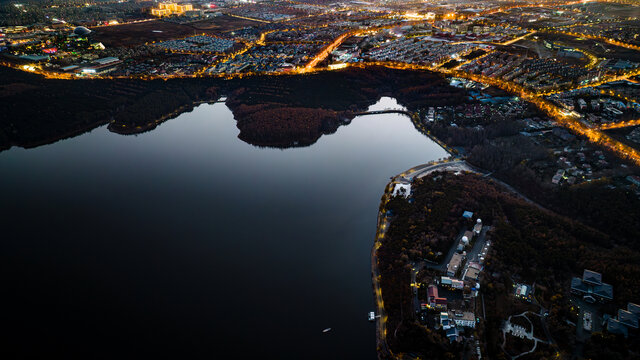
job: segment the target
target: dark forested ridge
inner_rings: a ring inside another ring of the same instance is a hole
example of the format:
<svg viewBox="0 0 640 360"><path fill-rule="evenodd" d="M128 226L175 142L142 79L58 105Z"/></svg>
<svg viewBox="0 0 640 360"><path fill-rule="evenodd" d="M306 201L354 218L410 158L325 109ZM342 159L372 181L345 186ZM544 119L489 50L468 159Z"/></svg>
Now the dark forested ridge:
<svg viewBox="0 0 640 360"><path fill-rule="evenodd" d="M485 334L490 357L503 357L498 345L502 340L498 329L502 320L516 312L528 309L509 299L514 279L537 286L537 297L550 312L548 326L561 349L568 351L574 346L572 333L565 320L571 319L568 302L571 276L581 276L583 269L590 269L603 273L614 289L614 302L609 305L611 312L631 301L640 300L640 250L620 242L619 238L599 231L580 222L537 207L516 197L491 180L472 174L437 173L419 180L413 186L413 202L408 202L402 197L393 198L387 206L394 216L378 254L385 308L389 315L387 340L393 351L422 353L430 358L447 358L460 350L451 346L442 333L421 326L415 317L411 303L410 271L412 262L421 261L427 250L440 241L451 242L460 229L470 224L461 215L464 210L472 211L487 224L493 225L490 235L493 245L486 262L481 281L487 309L484 327L477 330ZM594 352L603 351L597 336L587 344L587 349ZM547 349L536 353L536 359L551 355ZM638 352L637 345L626 345L624 351Z"/></svg>
<svg viewBox="0 0 640 360"><path fill-rule="evenodd" d="M235 80L226 85L226 90L229 94L227 104L233 112L241 131L240 138L250 144L280 147L299 145L308 145L316 141L321 135L335 132L340 124L353 118L354 114L365 110L384 96L395 97L399 103L410 109L415 109L433 104L453 104L464 100L465 91L452 87L439 75L423 71L409 72L379 67L364 69L353 68L342 71L326 72L304 76L267 76Z"/></svg>
<svg viewBox="0 0 640 360"><path fill-rule="evenodd" d="M230 80L214 79L181 79L144 81L140 80L81 80L76 81L44 79L36 75L1 67L0 72L0 151L13 146L32 147L77 135L109 122L111 131L127 134L149 131L167 119L189 110L199 101L214 101L223 95L228 95L227 104L234 114L242 141L255 145L281 147L310 145L324 134L333 133L342 124L377 101L382 96L392 96L411 111L419 111L429 106L452 106L469 102L466 90L453 87L440 75L422 71L397 70L378 67L363 69L356 68L298 76L264 76ZM625 189L608 190L603 181L568 187L550 187L526 165L538 161L547 161L550 152L518 133L522 127L521 121L505 118L498 113L483 121L484 129L478 130L463 126L453 127L446 122L436 122L431 127L432 134L452 146L461 146L467 149L469 162L491 172L532 198L557 212L576 218L618 239L618 242L640 250L640 200ZM535 111L528 108L525 116L535 116ZM438 244L430 246L438 252Z"/></svg>
<svg viewBox="0 0 640 360"><path fill-rule="evenodd" d="M617 239L618 243L640 250L640 199L629 189L612 186L614 183L611 178L604 178L594 181L572 186L552 186L525 164L545 159L549 156L548 151L534 144L526 137L504 138L490 142L486 141L474 146L467 160L473 164L492 172L498 178L508 183L539 203L559 213L579 220ZM633 165L629 163L629 168L634 169Z"/></svg>
<svg viewBox="0 0 640 360"><path fill-rule="evenodd" d="M0 150L13 146L32 147L80 134L103 124L110 123L109 129L117 133L128 134L151 130L167 118L188 110L199 101L216 101L222 95L228 95L227 103L237 120L241 139L255 145L282 147L312 144L322 135L334 132L343 120L347 120L377 101L383 95L395 96L400 103L408 107L422 106L434 103L455 103L464 99L464 91L449 86L441 76L427 72L410 72L383 68L353 69L300 76L266 76L233 80L211 79L180 79L143 81L122 79L114 80L97 79L76 81L44 79L36 75L0 67L0 99L3 115L0 121Z"/></svg>
<svg viewBox="0 0 640 360"><path fill-rule="evenodd" d="M216 92L206 91L213 85L203 80L150 81L130 80L88 80L76 81L44 79L36 75L0 67L0 104L2 104L2 117L0 117L0 149L6 149L12 146L33 147L84 133L98 126L111 122L117 123L116 128L154 126L153 121L181 107L192 105L196 101L213 98Z"/></svg>

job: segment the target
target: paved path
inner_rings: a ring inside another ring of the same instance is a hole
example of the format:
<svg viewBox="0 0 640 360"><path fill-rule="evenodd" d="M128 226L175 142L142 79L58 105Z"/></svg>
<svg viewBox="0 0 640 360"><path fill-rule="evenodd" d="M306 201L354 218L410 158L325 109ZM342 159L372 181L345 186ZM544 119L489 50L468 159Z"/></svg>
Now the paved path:
<svg viewBox="0 0 640 360"><path fill-rule="evenodd" d="M514 360L525 355L535 352L538 342L548 344L549 342L545 340L539 339L534 336L534 326L527 316L529 310L520 314L516 315L509 316L509 317L502 328L503 338L503 342L501 346L503 351ZM528 351L521 353L517 355L511 355L505 351L506 339L506 335L509 333L523 339L525 338L534 341L533 347ZM531 327L531 331L527 331L523 326L512 324L510 320L514 317L522 317L526 319L529 323ZM533 316L538 316L537 314L533 314Z"/></svg>
<svg viewBox="0 0 640 360"><path fill-rule="evenodd" d="M474 167L462 159L451 157L441 161L419 165L393 177L385 189L381 209L384 209L396 184L409 184L414 180L426 176L435 171L444 171L458 173L471 172L488 177L503 186L508 190L531 204L541 207L508 185L492 177L490 173ZM387 330L386 326L388 318L385 311L380 284L380 275L378 268L377 250L381 246L389 226L389 221L382 210L378 215L378 225L375 242L372 249L371 258L373 287L377 310L376 324L377 345L380 359L386 357L395 358L409 355L406 354L395 354L390 350L386 340ZM446 268L447 260L439 264L427 261L421 261L414 264L411 274L411 281L415 284L417 272L426 267L442 270ZM482 249L484 245L484 238L479 238L474 248ZM457 246L457 242L455 242L446 258L450 259ZM414 288L414 307L419 305L417 298L417 288ZM548 342L533 337L536 342ZM477 252L473 252L473 258L477 257ZM401 112L394 110L382 110L392 112ZM483 300L483 314L484 312L484 298ZM524 354L513 357L516 358Z"/></svg>

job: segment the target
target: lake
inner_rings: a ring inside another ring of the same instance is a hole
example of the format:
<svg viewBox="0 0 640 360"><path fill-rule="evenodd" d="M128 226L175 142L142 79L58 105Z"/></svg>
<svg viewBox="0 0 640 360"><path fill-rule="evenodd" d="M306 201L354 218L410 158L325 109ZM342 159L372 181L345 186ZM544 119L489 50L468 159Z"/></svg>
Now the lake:
<svg viewBox="0 0 640 360"><path fill-rule="evenodd" d="M0 187L2 236L0 266L4 275L2 327L10 332L1 351L13 348L24 355L43 354L90 358L168 357L175 358L232 358L323 359L376 359L375 325L367 321L367 312L375 310L370 276L370 254L375 234L378 205L389 178L413 166L447 156L444 150L416 130L408 117L397 114L361 116L308 147L284 149L254 147L239 140L235 120L225 104L204 104L137 137L117 135L102 127L74 138L28 150L15 147L0 154ZM392 98L382 98L372 109L399 107Z"/></svg>

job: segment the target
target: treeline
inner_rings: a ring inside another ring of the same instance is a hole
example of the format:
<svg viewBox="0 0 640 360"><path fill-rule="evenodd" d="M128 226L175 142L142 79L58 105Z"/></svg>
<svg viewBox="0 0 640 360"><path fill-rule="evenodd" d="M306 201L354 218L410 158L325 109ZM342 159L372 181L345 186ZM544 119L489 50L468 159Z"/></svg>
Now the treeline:
<svg viewBox="0 0 640 360"><path fill-rule="evenodd" d="M236 112L245 114L240 118L234 111L234 116L243 120L237 123L240 130L239 139L257 145L282 147L298 145L308 145L314 143L323 134L335 132L338 126L339 118L339 113L330 110L303 108L284 108L258 109L254 112L245 113L245 106L241 106Z"/></svg>
<svg viewBox="0 0 640 360"><path fill-rule="evenodd" d="M30 6L28 11L24 12L23 9L17 7L7 1L0 5L0 26L19 26L27 24L28 25L48 21L44 12L35 6Z"/></svg>
<svg viewBox="0 0 640 360"><path fill-rule="evenodd" d="M501 137L497 139L489 140L485 140L473 146L468 156L468 161L472 164L492 172L499 171L508 171L523 162L544 160L550 157L549 151L544 147L536 144L527 137L520 135L509 137Z"/></svg>
<svg viewBox="0 0 640 360"><path fill-rule="evenodd" d="M486 181L472 175L455 176L447 173L439 173L416 181L413 186L413 203L401 197L395 197L386 206L393 214L390 226L378 251L379 269L382 276L381 283L383 298L388 316L387 329L387 341L393 352L415 353L428 358L451 358L460 351L458 343L450 344L441 332L426 329L417 323L413 313L411 289L409 285L411 263L427 259L440 259L436 256L438 252L446 252L452 245L461 229L472 225L472 221L461 217L465 210L474 211L477 216L490 224L497 215L494 208L498 194L498 191L488 192Z"/></svg>
<svg viewBox="0 0 640 360"><path fill-rule="evenodd" d="M128 127L143 126L164 116L184 106L188 106L199 100L216 99L218 94L215 81L199 79L178 79L170 81L157 80L153 81L127 80L65 80L45 79L39 76L0 66L0 101L3 105L0 120L0 150L13 146L32 147L77 135L115 120L115 125L124 125Z"/></svg>
<svg viewBox="0 0 640 360"><path fill-rule="evenodd" d="M387 205L394 215L379 253L382 291L389 316L389 334L397 328L399 332L386 336L392 349L406 351L416 342L415 331L408 331L416 324L411 308L408 266L423 254L424 248L429 248L431 239L442 237L452 239L465 222L461 215L464 210L472 211L487 224L491 224L492 249L486 261L482 282L483 293L488 304L484 328L491 357L499 357L501 338L498 328L502 320L518 310L504 300L512 290L512 278L542 288L537 294L551 312L548 322L551 331L569 346L573 335L565 321L571 317L568 302L571 276L581 276L583 269L589 269L603 273L604 281L614 286L614 301L610 308L626 306L627 301L640 301L640 250L618 243L618 238L599 231L582 223L537 207L514 196L492 181L474 174L435 173L416 182L413 187L413 203L397 197ZM441 349L444 343L435 337L430 348Z"/></svg>
<svg viewBox="0 0 640 360"><path fill-rule="evenodd" d="M131 101L119 109L113 116L114 124L116 129L120 125L126 125L130 127L141 126L157 120L173 112L182 108L189 107L195 102L201 100L216 100L218 96L216 87L208 87L202 84L183 82L170 83L163 87L141 88L136 86L128 88L119 89L125 93L129 93L133 95Z"/></svg>
<svg viewBox="0 0 640 360"><path fill-rule="evenodd" d="M528 197L557 213L576 219L615 238L615 244L628 246L636 250L640 250L640 204L640 200L630 189L614 186L612 179L604 178L598 181L586 182L578 185L557 187L551 184L527 165L528 162L543 160L549 155L544 148L531 144L526 137L521 137L515 142L493 142L475 146L468 157L470 163L492 172L494 176L512 185Z"/></svg>
<svg viewBox="0 0 640 360"><path fill-rule="evenodd" d="M414 111L430 105L455 103L464 99L464 90L450 87L444 78L439 75L423 71L405 71L378 67L363 69L351 68L340 71L325 72L304 76L264 76L230 80L214 79L180 79L143 81L139 80L81 80L76 81L44 79L35 75L2 67L0 71L0 98L5 105L0 122L0 150L15 145L26 147L39 145L76 135L112 121L110 129L117 132L128 133L153 129L156 121L177 110L185 109L198 100L214 100L221 94L228 94L227 104L234 114L241 132L240 139L252 144L285 147L295 144L306 145L315 142L321 135L335 132L341 120L349 120L356 113L365 110L384 96L396 97L401 104Z"/></svg>
<svg viewBox="0 0 640 360"><path fill-rule="evenodd" d="M608 179L571 186L552 186L548 178L544 178L528 165L536 163L544 163L555 164L549 149L532 141L529 137L519 134L522 124L512 120L505 120L490 124L480 129L476 128L454 127L439 123L432 126L431 131L435 136L451 146L460 146L467 149L467 161L473 165L492 173L496 177L515 187L529 198L558 213L574 218L616 238L616 243L625 245L640 250L640 201L632 191L622 188L611 188L612 180Z"/></svg>
<svg viewBox="0 0 640 360"><path fill-rule="evenodd" d="M585 344L583 354L584 359L598 359L621 360L637 358L638 354L638 347L636 342L630 342L621 335L615 335L599 333L594 333Z"/></svg>
<svg viewBox="0 0 640 360"><path fill-rule="evenodd" d="M467 101L467 94L465 90L450 86L449 84L438 79L438 81L431 80L421 84L412 86L403 85L399 86L398 90L392 92L392 96L395 97L400 104L413 111L432 106L449 106L461 104Z"/></svg>
<svg viewBox="0 0 640 360"><path fill-rule="evenodd" d="M465 91L452 87L440 76L429 72L396 70L379 67L365 69L352 68L341 71L324 72L306 76L265 76L233 80L224 85L230 95L226 103L233 112L241 131L240 138L250 144L280 147L292 146L292 144L307 145L316 141L321 135L335 132L342 119L350 119L358 112L364 111L383 96L395 97L399 103L412 110L432 105L453 104L463 100Z"/></svg>
<svg viewBox="0 0 640 360"><path fill-rule="evenodd" d="M467 93L463 90L449 86L446 80L440 75L424 71L411 71L391 69L380 67L371 67L366 69L350 68L339 71L323 72L302 76L297 75L287 76L260 76L249 78L230 80L226 86L231 90L230 104L278 104L293 107L323 108L337 111L362 110L373 104L382 96L395 97L403 105L413 109L430 105L455 104L459 103Z"/></svg>
<svg viewBox="0 0 640 360"><path fill-rule="evenodd" d="M480 128L476 127L464 127L450 126L441 122L436 123L431 127L431 131L435 136L451 146L459 146L471 148L476 145L483 144L488 139L493 139L499 137L512 136L517 135L522 128L522 124L516 121L504 120L489 124Z"/></svg>

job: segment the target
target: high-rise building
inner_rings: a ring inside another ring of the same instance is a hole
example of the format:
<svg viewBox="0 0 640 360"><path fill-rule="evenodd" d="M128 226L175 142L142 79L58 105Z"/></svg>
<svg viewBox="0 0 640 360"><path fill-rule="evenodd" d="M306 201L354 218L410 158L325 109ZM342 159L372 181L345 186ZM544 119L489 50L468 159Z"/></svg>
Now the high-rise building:
<svg viewBox="0 0 640 360"><path fill-rule="evenodd" d="M151 13L152 15L160 17L172 15L179 15L183 14L187 11L193 11L193 4L181 4L170 2L166 2L158 4L158 8L151 9Z"/></svg>

